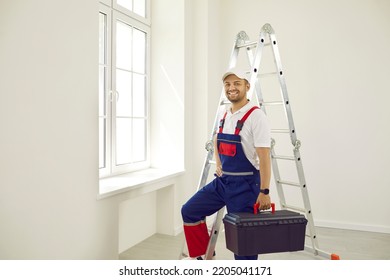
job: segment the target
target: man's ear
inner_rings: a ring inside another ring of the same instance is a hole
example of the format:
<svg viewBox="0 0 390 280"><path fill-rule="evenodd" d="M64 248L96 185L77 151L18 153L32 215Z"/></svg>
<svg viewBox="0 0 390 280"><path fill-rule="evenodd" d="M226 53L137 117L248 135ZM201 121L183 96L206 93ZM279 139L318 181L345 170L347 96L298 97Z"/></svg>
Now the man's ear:
<svg viewBox="0 0 390 280"><path fill-rule="evenodd" d="M248 92L250 88L250 86L249 82L246 82L246 88Z"/></svg>

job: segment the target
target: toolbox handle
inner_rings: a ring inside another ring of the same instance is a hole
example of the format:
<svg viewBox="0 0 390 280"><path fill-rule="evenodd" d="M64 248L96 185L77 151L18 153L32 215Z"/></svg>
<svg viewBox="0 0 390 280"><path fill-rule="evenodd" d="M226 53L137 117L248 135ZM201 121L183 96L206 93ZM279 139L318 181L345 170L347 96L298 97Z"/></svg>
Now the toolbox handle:
<svg viewBox="0 0 390 280"><path fill-rule="evenodd" d="M259 203L255 203L254 206L254 214L257 214L258 213L260 204ZM271 203L271 213L274 214L275 212L275 203Z"/></svg>

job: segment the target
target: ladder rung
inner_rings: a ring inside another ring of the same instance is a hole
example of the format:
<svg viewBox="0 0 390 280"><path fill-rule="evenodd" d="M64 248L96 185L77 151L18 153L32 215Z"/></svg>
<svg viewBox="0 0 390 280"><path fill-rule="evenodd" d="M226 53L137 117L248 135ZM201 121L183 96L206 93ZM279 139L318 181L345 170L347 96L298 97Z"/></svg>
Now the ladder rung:
<svg viewBox="0 0 390 280"><path fill-rule="evenodd" d="M282 101L271 101L269 102L263 102L260 104L267 106L273 106L280 105L284 105L284 102Z"/></svg>
<svg viewBox="0 0 390 280"><path fill-rule="evenodd" d="M259 78L270 77L278 74L278 72L271 72L269 73L259 73L258 76Z"/></svg>
<svg viewBox="0 0 390 280"><path fill-rule="evenodd" d="M290 160L295 161L295 157L291 156L286 156L274 155L271 157L275 159Z"/></svg>
<svg viewBox="0 0 390 280"><path fill-rule="evenodd" d="M242 48L251 47L255 47L257 46L257 42L255 41L251 41L253 42L249 42L237 45L237 48Z"/></svg>
<svg viewBox="0 0 390 280"><path fill-rule="evenodd" d="M278 180L277 182L281 184L294 186L298 187L302 186L298 183L288 181Z"/></svg>
<svg viewBox="0 0 390 280"><path fill-rule="evenodd" d="M288 129L271 129L271 133L288 133L291 131Z"/></svg>
<svg viewBox="0 0 390 280"><path fill-rule="evenodd" d="M306 209L290 205L283 205L285 209L286 208L292 210L294 210L302 213L306 213Z"/></svg>

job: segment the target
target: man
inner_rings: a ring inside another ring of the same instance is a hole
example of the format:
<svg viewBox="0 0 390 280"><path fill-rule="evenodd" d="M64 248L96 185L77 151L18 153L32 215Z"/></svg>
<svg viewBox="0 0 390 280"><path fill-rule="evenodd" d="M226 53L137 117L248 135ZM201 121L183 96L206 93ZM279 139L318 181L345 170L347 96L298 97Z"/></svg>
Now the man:
<svg viewBox="0 0 390 280"><path fill-rule="evenodd" d="M216 165L216 178L211 182L202 188L182 206L182 214L184 225L184 230L190 258L195 259L203 259L206 252L209 240L209 235L205 221L205 217L214 213L226 205L228 212L253 212L254 203L259 203L261 210L270 209L270 202L269 189L271 169L270 158L270 130L268 120L264 112L252 104L247 98L247 93L251 87L244 73L236 69L231 69L222 76L226 98L231 102L231 107L221 114L219 129L214 140ZM258 256L239 256L235 255L235 259L257 259Z"/></svg>

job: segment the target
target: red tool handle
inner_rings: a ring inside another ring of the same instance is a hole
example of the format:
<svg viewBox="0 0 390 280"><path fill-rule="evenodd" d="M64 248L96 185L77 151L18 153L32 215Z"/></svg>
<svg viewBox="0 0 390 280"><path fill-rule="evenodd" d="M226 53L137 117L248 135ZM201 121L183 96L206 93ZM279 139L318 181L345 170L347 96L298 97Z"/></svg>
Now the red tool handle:
<svg viewBox="0 0 390 280"><path fill-rule="evenodd" d="M257 204L254 204L254 214L257 214L259 209L260 204L259 203L255 203ZM275 203L271 203L271 213L274 214L275 212Z"/></svg>

